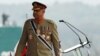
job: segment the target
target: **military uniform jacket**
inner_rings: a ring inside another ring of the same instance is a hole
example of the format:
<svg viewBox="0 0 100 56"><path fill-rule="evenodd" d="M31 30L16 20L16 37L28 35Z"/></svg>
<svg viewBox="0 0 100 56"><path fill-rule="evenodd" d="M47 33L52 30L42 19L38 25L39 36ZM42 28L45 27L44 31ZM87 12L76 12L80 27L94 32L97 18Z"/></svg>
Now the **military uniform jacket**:
<svg viewBox="0 0 100 56"><path fill-rule="evenodd" d="M30 23L31 20L35 21L33 20L35 19L28 19L25 23L23 29L22 36L21 37L18 45L17 48L15 55L16 56L21 56L22 50L23 52L23 49L26 45L26 41L28 45L27 50L26 56L53 56L50 50L46 47L39 41L38 41L36 36L34 32L33 33L32 25ZM60 56L60 54L59 47L60 49L59 44L59 40L58 36L57 27L53 21L51 20L49 20L45 19L43 23L38 25L39 24L35 24L37 28L37 33L38 31L41 35L45 36L45 38L50 45L51 43L51 47L53 44L53 48L54 50L55 56Z"/></svg>

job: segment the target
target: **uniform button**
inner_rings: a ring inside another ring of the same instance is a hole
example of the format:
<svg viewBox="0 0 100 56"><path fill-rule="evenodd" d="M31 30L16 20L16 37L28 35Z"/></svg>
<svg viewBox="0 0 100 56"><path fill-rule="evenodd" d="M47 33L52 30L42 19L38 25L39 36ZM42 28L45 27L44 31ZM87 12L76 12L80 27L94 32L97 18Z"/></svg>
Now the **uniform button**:
<svg viewBox="0 0 100 56"><path fill-rule="evenodd" d="M33 39L31 34L30 36L29 34L29 38L30 40Z"/></svg>

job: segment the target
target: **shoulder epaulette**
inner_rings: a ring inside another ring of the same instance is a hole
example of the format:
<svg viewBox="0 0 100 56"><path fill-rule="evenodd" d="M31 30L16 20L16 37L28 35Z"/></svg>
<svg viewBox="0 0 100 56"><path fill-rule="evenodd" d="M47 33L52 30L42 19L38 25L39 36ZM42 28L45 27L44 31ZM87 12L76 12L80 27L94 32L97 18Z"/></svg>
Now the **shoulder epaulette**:
<svg viewBox="0 0 100 56"><path fill-rule="evenodd" d="M49 19L46 19L47 22L51 24L54 24L54 21Z"/></svg>

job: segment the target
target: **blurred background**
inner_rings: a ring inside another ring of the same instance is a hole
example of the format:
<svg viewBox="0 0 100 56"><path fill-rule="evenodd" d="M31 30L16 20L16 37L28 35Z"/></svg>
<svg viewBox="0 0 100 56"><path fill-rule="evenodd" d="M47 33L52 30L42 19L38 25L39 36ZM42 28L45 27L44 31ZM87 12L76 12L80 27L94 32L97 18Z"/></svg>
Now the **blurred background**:
<svg viewBox="0 0 100 56"><path fill-rule="evenodd" d="M100 17L100 0L47 0L49 1L43 0L38 0L37 1L41 2L47 5L48 8L46 9L45 18L54 20L56 23L58 27L59 37L61 42L62 50L67 49L71 47L80 43L78 37L64 24L59 22L59 20L63 19L64 20L70 23L85 33L89 39L92 43L91 44L91 48L85 48L87 47L81 48L82 54L84 56L88 56L88 53L86 52L89 52L90 56L100 56L100 21L99 23ZM13 56L13 54L15 51L17 43L21 36L24 23L27 19L33 18L32 13L32 5L31 3L36 0L5 0L0 0L0 56L11 56L11 55ZM72 52L67 53L63 54L63 56L73 56ZM85 37L81 35L81 38L83 42L86 41Z"/></svg>

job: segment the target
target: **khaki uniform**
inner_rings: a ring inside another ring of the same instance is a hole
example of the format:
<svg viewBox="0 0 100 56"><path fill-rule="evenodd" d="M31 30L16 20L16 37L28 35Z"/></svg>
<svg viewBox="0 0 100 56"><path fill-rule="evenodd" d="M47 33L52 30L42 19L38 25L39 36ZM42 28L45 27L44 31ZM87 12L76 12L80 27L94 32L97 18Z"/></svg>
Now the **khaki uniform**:
<svg viewBox="0 0 100 56"><path fill-rule="evenodd" d="M17 48L15 56L21 56L21 53L26 44L26 41L28 45L27 50L26 56L53 56L52 52L44 45L43 44L43 43L39 42L41 41L38 41L36 36L32 28L32 26L30 22L31 22L31 20L35 21L33 20L35 19L30 19L26 21L24 26L22 35ZM38 25L38 24L35 23L36 27L37 31L36 29L37 33L38 33L42 34L40 35L43 36L43 37L50 45L54 47L55 56L60 56L59 53L60 55L59 47L60 49L59 44L59 40L58 36L57 27L53 21L45 19L43 23Z"/></svg>

